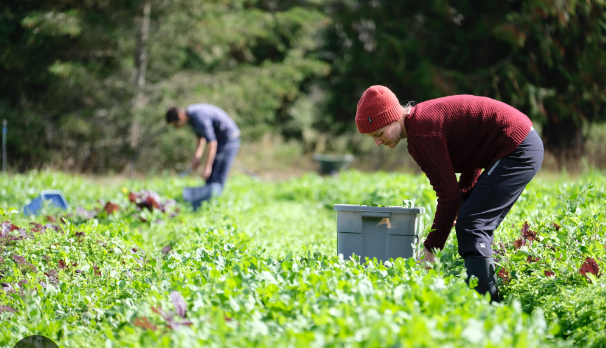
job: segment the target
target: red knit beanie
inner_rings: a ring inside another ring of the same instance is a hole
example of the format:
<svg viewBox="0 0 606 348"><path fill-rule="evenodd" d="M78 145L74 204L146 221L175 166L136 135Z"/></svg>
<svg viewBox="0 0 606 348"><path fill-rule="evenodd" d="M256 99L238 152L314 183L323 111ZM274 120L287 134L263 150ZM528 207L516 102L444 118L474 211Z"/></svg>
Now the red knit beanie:
<svg viewBox="0 0 606 348"><path fill-rule="evenodd" d="M357 106L357 110L355 119L357 127L360 133L368 133L373 132L399 119L404 114L404 109L400 104L397 98L393 92L385 86L375 85L367 89L362 96Z"/></svg>

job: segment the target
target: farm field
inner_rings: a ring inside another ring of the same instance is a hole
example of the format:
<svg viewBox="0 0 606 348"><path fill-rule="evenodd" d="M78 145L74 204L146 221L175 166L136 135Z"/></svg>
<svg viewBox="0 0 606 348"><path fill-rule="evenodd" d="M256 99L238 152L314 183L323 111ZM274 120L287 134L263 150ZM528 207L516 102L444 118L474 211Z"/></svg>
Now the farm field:
<svg viewBox="0 0 606 348"><path fill-rule="evenodd" d="M495 234L493 249L497 258L502 303L493 305L467 286L453 231L433 270L408 259L362 265L346 257L336 256L336 214L331 208L336 203L398 205L408 198L426 209L424 234L428 234L435 207L435 194L425 177L395 173L363 173L349 170L336 177L322 177L312 174L278 183L263 182L239 175L232 176L223 195L194 213L180 198L182 188L200 183L195 178L158 177L116 183L90 180L53 171L0 177L0 217L3 222L0 237L0 347L12 347L19 339L32 334L45 335L64 347L479 347L606 347L606 175L593 171L575 179L550 178L533 180ZM9 208L20 208L43 189L61 189L71 205L67 212L46 211L33 220Z"/></svg>

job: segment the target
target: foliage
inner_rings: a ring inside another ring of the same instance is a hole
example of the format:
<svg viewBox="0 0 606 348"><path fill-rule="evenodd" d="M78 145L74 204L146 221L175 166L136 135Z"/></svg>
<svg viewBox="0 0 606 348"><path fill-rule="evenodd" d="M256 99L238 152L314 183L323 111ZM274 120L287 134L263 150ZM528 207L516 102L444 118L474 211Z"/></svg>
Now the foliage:
<svg viewBox="0 0 606 348"><path fill-rule="evenodd" d="M263 1L211 1L189 0L169 1L151 0L66 2L54 0L34 1L8 0L0 13L0 41L4 50L0 60L0 117L8 120L8 152L10 165L21 170L59 163L64 170L95 172L122 170L130 159L140 158L142 168L162 168L190 157L191 136L181 132L165 132L164 112L171 106L205 102L214 103L227 111L241 127L245 139L255 138L271 129L288 128L290 133L300 134L301 130L294 122L290 106L305 93L306 86L313 77L327 73L328 66L308 53L317 46L315 37L327 21L313 1L277 2L269 9ZM144 3L151 6L149 38L145 47L148 59L142 107L134 108L137 93L136 80ZM136 148L132 148L130 139L132 123L140 122L142 139Z"/></svg>
<svg viewBox="0 0 606 348"><path fill-rule="evenodd" d="M162 115L169 106L208 102L224 108L242 128L244 140L256 140L267 133L306 141L306 151L325 147L323 134L350 131L357 100L365 88L372 84L387 84L403 100L421 101L450 94L465 93L489 96L511 104L528 114L540 128L548 149L557 154L559 163L580 158L586 136L580 126L604 121L605 87L605 18L603 1L510 1L458 2L455 6L443 0L416 2L337 0L262 1L258 0L211 1L191 0L92 0L83 2L51 0L5 0L0 11L0 76L0 117L8 120L9 163L13 169L24 170L49 165L76 172L122 171L127 163L138 159L138 170L163 168L190 159L193 141L186 132L167 132ZM364 152L357 141L330 137L328 148ZM138 98L138 70L143 50L147 56L146 82ZM145 45L141 43L145 3L151 7L149 37ZM140 124L140 142L133 147L129 138L134 122Z"/></svg>
<svg viewBox="0 0 606 348"><path fill-rule="evenodd" d="M580 126L585 122L603 122L606 103L604 67L606 63L605 3L601 1L507 1L459 2L455 4L441 0L403 3L391 1L330 0L328 8L333 24L327 28L325 43L321 54L333 67L326 81L326 89L330 94L326 113L333 116L321 125L335 131L352 128L356 104L363 91L374 83L389 86L403 102L410 100L417 102L453 94L476 94L501 100L521 110L542 126L547 149L565 157L580 157L583 137Z"/></svg>
<svg viewBox="0 0 606 348"><path fill-rule="evenodd" d="M595 198L592 184L566 188L565 194L560 194L561 206L558 213L536 220L536 231L531 231L526 223L522 228L522 237L513 243L499 248L499 275L503 283L502 289L505 294L512 294L520 300L525 311L530 312L537 308L543 308L548 319L560 318L561 336L573 338L581 346L601 347L604 343L605 338L601 333L606 327L601 320L597 320L603 313L605 297L603 276L606 265L605 204L602 197L593 207L586 201ZM603 189L600 193L603 198Z"/></svg>
<svg viewBox="0 0 606 348"><path fill-rule="evenodd" d="M587 257L593 258L600 270L605 269L604 175L592 172L578 182L533 180L496 233L495 249L500 252L498 264L509 276L501 283L501 292L506 304L492 305L466 286L462 263L456 252L456 238L451 236L434 269L427 269L410 260L396 259L381 264L372 259L365 265L335 254L335 221L332 203L351 203L399 205L404 197L433 212L436 198L425 177L382 173L369 175L350 170L335 178L310 175L276 184L235 175L220 199L204 204L195 214L179 197L182 188L198 183L193 179L162 177L100 185L75 176L46 172L0 178L3 216L1 252L0 341L7 348L29 333L46 335L64 346L299 346L438 346L531 347L583 345L599 347L605 338L603 328L604 279L601 274L583 276L579 271ZM9 209L35 197L40 188L63 189L72 208L53 224L47 221L48 209L30 225L30 219ZM169 218L169 212L144 208L150 196L155 202L175 198L179 214ZM77 215L77 208L97 211L95 218ZM144 222L133 215L149 211L157 216ZM523 238L527 243L516 248L515 241ZM545 270L553 270L554 276L545 276Z"/></svg>

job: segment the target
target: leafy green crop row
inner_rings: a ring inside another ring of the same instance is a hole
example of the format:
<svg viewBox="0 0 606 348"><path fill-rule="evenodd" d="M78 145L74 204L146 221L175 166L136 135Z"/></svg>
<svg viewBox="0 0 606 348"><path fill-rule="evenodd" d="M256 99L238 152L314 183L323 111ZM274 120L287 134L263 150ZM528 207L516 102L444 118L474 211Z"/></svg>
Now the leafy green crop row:
<svg viewBox="0 0 606 348"><path fill-rule="evenodd" d="M63 346L86 347L198 346L347 347L484 347L603 346L606 293L602 273L606 260L605 177L594 172L574 182L534 180L495 235L503 304L492 305L467 287L454 236L448 242L433 270L418 265L412 260L391 260L383 264L372 261L366 264L336 255L335 203L350 203L399 205L407 198L431 211L423 219L429 220L435 207L435 196L425 177L379 173L370 175L352 171L331 179L312 175L276 184L261 182L239 176L232 178L223 196L194 213L179 198L182 187L194 184L195 180L164 177L109 185L56 173L40 173L0 178L1 209L16 228L1 237L0 283L0 347L10 347L27 334L43 334ZM36 218L37 226L19 214L6 214L10 205L19 207L43 188L62 188L72 206L64 222L51 210ZM156 190L159 200L176 199L176 204L163 212L129 200L129 191ZM588 257L595 261L596 270L584 266Z"/></svg>

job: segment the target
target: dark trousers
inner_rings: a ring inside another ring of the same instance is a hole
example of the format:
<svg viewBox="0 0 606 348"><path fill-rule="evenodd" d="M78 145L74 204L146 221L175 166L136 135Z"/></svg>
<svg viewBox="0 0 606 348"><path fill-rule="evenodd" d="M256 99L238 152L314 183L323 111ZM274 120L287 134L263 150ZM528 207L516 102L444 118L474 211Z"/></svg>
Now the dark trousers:
<svg viewBox="0 0 606 348"><path fill-rule="evenodd" d="M221 195L229 170L236 156L239 149L240 143L239 139L236 139L223 144L218 145L212 168L212 172L210 176L206 181L206 185L199 187L190 187L184 188L183 193L184 200L191 202L194 210L196 210L201 206L202 202L209 200L213 197Z"/></svg>
<svg viewBox="0 0 606 348"><path fill-rule="evenodd" d="M230 168L236 156L240 146L240 142L239 138L229 141L226 143L218 145L216 155L212 167L212 172L210 176L206 181L207 185L214 183L218 183L224 186Z"/></svg>
<svg viewBox="0 0 606 348"><path fill-rule="evenodd" d="M480 176L469 198L462 205L457 218L455 227L459 248L459 253L463 258L482 257L492 257L492 251L493 233L503 220L526 186L532 179L538 171L542 163L544 152L542 140L535 130L531 130L525 139L512 153L496 162L491 168L486 168Z"/></svg>

